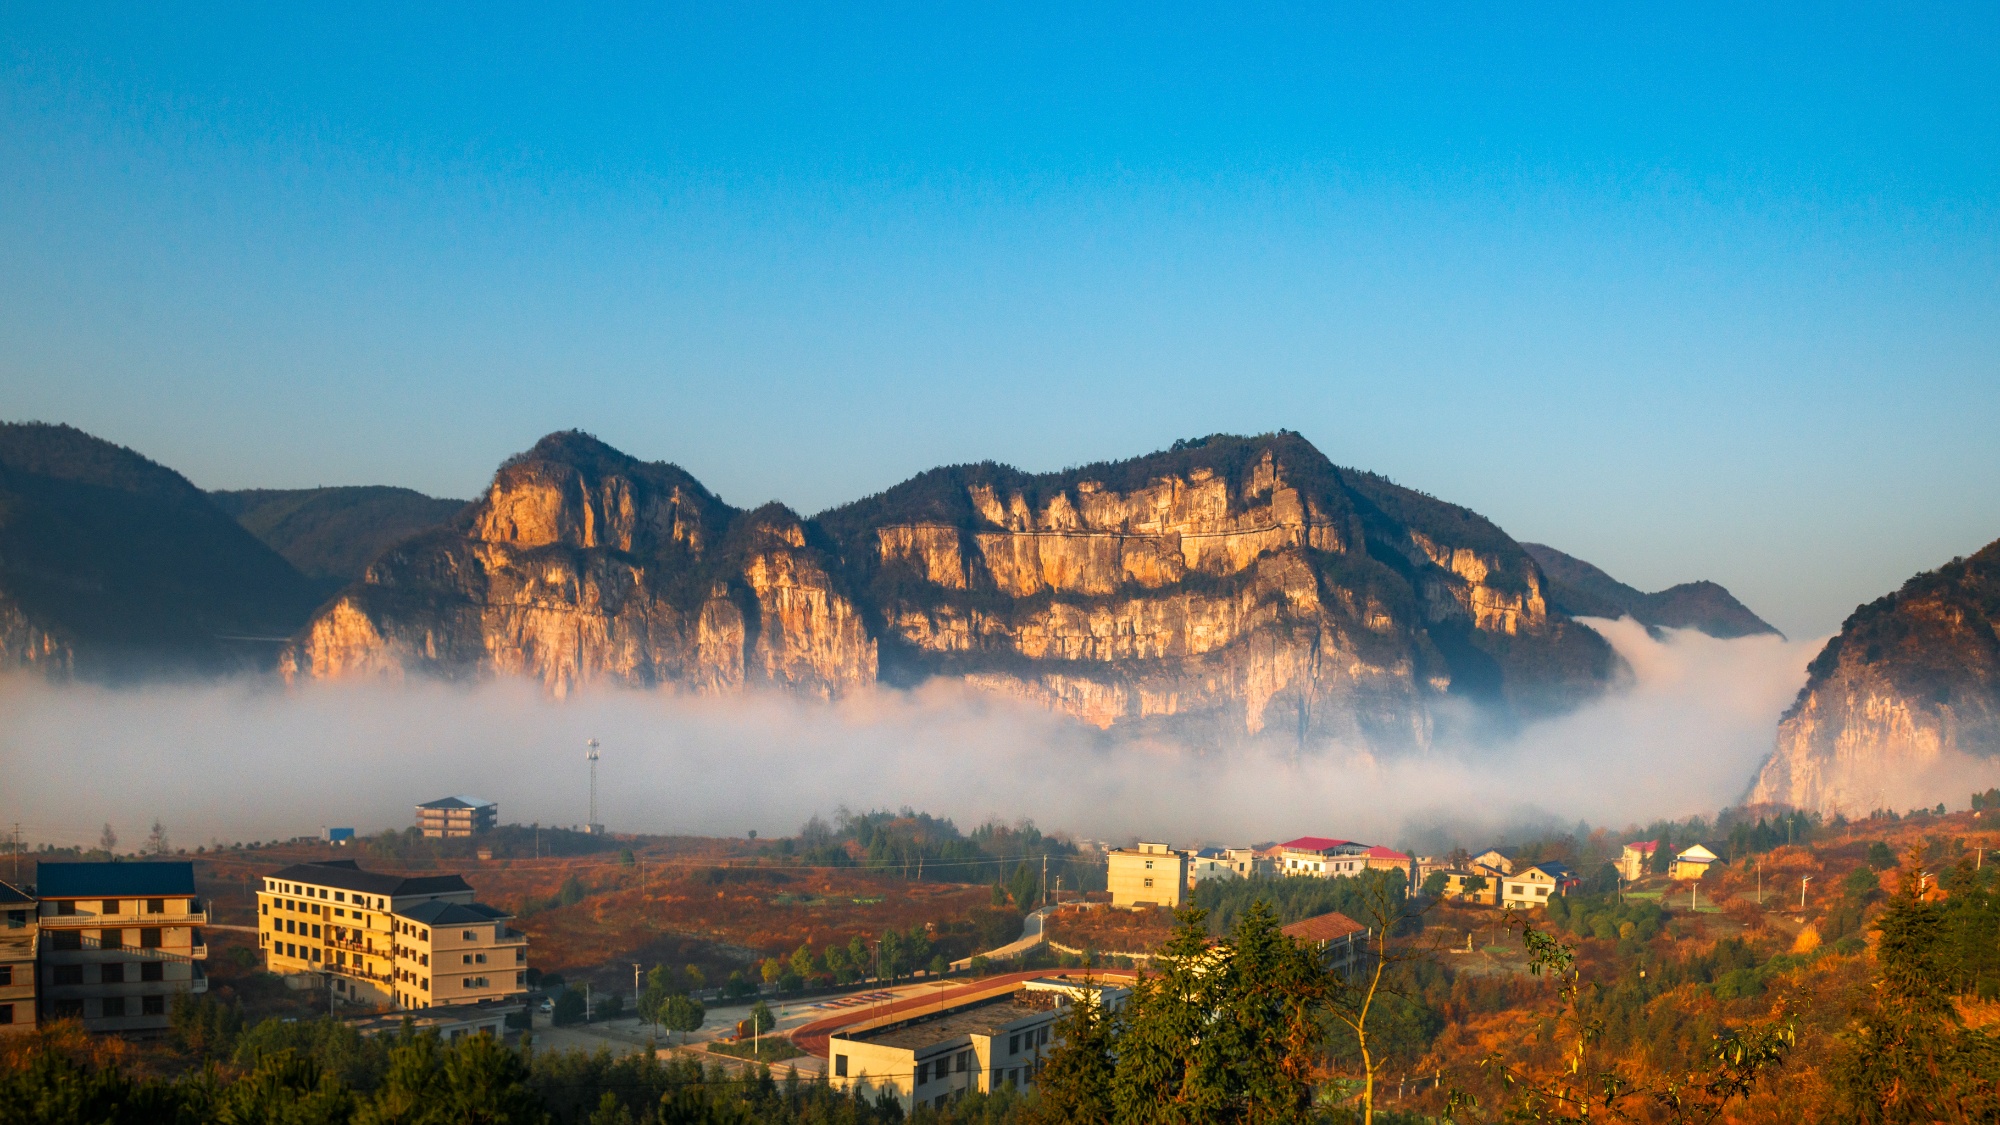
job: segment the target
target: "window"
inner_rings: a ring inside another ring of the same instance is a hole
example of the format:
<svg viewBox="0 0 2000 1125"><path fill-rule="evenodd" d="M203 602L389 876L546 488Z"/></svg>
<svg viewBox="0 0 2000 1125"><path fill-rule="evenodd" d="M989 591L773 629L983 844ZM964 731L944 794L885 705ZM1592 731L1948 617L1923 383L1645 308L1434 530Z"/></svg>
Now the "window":
<svg viewBox="0 0 2000 1125"><path fill-rule="evenodd" d="M26 928L27 920L27 910L14 910L7 913L7 928L14 929Z"/></svg>
<svg viewBox="0 0 2000 1125"><path fill-rule="evenodd" d="M160 948L162 944L163 929L156 927L146 927L139 931L141 948Z"/></svg>
<svg viewBox="0 0 2000 1125"><path fill-rule="evenodd" d="M315 938L321 938L321 926L315 924L310 927L312 932L311 936Z"/></svg>
<svg viewBox="0 0 2000 1125"><path fill-rule="evenodd" d="M14 1006L11 1004L0 1004L0 1025L11 1025L14 1021Z"/></svg>
<svg viewBox="0 0 2000 1125"><path fill-rule="evenodd" d="M419 985L423 990L428 991L430 988L429 980L426 976L425 978L420 978Z"/></svg>
<svg viewBox="0 0 2000 1125"><path fill-rule="evenodd" d="M100 1015L105 1018L119 1018L126 1016L126 1001L124 997L108 997L101 1001Z"/></svg>
<svg viewBox="0 0 2000 1125"><path fill-rule="evenodd" d="M107 984L123 983L125 979L124 964L116 962L100 964L100 983Z"/></svg>
<svg viewBox="0 0 2000 1125"><path fill-rule="evenodd" d="M462 940L469 941L477 941L477 932L470 930L466 930L462 932Z"/></svg>
<svg viewBox="0 0 2000 1125"><path fill-rule="evenodd" d="M1154 886L1154 880L1150 877L1146 877L1143 881L1143 887L1150 888Z"/></svg>
<svg viewBox="0 0 2000 1125"><path fill-rule="evenodd" d="M474 963L478 964L482 964L486 963L486 955L483 953L474 954Z"/></svg>
<svg viewBox="0 0 2000 1125"><path fill-rule="evenodd" d="M333 895L334 902L345 902L346 900L344 892L339 891L335 891Z"/></svg>
<svg viewBox="0 0 2000 1125"><path fill-rule="evenodd" d="M155 961L141 963L140 981L145 982L158 982L163 981L163 963Z"/></svg>
<svg viewBox="0 0 2000 1125"><path fill-rule="evenodd" d="M121 913L121 900L103 900L101 904L101 913L105 915L116 915Z"/></svg>
<svg viewBox="0 0 2000 1125"><path fill-rule="evenodd" d="M469 964L473 963L471 954L462 954L462 964Z"/></svg>
<svg viewBox="0 0 2000 1125"><path fill-rule="evenodd" d="M13 965L0 965L0 986L11 986L13 983Z"/></svg>
<svg viewBox="0 0 2000 1125"><path fill-rule="evenodd" d="M423 953L418 956L419 964L426 967L428 966L428 953Z"/></svg>
<svg viewBox="0 0 2000 1125"><path fill-rule="evenodd" d="M915 1085L920 1086L926 1084L930 1079L930 1068L931 1064L927 1061L918 1063L915 1075Z"/></svg>
<svg viewBox="0 0 2000 1125"><path fill-rule="evenodd" d="M1143 867L1147 870L1152 870L1154 866L1154 861L1150 860L1146 860Z"/></svg>
<svg viewBox="0 0 2000 1125"><path fill-rule="evenodd" d="M835 1076L844 1077L848 1075L848 1057L843 1054L836 1054L834 1057L834 1072Z"/></svg>
<svg viewBox="0 0 2000 1125"><path fill-rule="evenodd" d="M517 946L515 950L515 959L517 963L525 963L525 947Z"/></svg>
<svg viewBox="0 0 2000 1125"><path fill-rule="evenodd" d="M419 930L418 932L419 940L429 941L429 935L427 930Z"/></svg>
<svg viewBox="0 0 2000 1125"><path fill-rule="evenodd" d="M1549 888L1545 886L1538 887L1536 892L1539 897L1547 897L1549 892Z"/></svg>
<svg viewBox="0 0 2000 1125"><path fill-rule="evenodd" d="M58 1020L67 1019L83 1019L85 1012L84 1001L80 999L61 999L53 1001L51 1008L51 1017Z"/></svg>
<svg viewBox="0 0 2000 1125"><path fill-rule="evenodd" d="M269 902L260 903L260 910L262 914L268 916L269 912Z"/></svg>
<svg viewBox="0 0 2000 1125"><path fill-rule="evenodd" d="M1018 1033L1010 1036L1008 1053L1011 1055L1016 1054L1020 1051L1020 1043L1021 1037Z"/></svg>
<svg viewBox="0 0 2000 1125"><path fill-rule="evenodd" d="M101 930L100 943L102 947L107 949L122 948L124 944L123 931L114 929Z"/></svg>
<svg viewBox="0 0 2000 1125"><path fill-rule="evenodd" d="M1050 1030L1049 1026L1045 1025L1038 1030L1037 1042L1041 1045L1045 1045L1049 1042Z"/></svg>
<svg viewBox="0 0 2000 1125"><path fill-rule="evenodd" d="M516 973L516 978L515 987L519 988L526 987L525 975L525 971Z"/></svg>
<svg viewBox="0 0 2000 1125"><path fill-rule="evenodd" d="M318 948L312 948L309 950L310 956L310 960L317 962L321 960L321 950Z"/></svg>
<svg viewBox="0 0 2000 1125"><path fill-rule="evenodd" d="M147 899L145 908L146 912L152 914L159 914L165 912L165 899Z"/></svg>
<svg viewBox="0 0 2000 1125"><path fill-rule="evenodd" d="M141 1015L165 1015L165 997L158 995L141 997Z"/></svg>
<svg viewBox="0 0 2000 1125"><path fill-rule="evenodd" d="M963 1051L957 1057L955 1068L956 1072L965 1074L968 1070L972 1055L972 1051Z"/></svg>
<svg viewBox="0 0 2000 1125"><path fill-rule="evenodd" d="M55 913L59 916L73 916L77 914L77 904L73 901L64 900L56 903L56 908Z"/></svg>
<svg viewBox="0 0 2000 1125"><path fill-rule="evenodd" d="M83 984L83 967L79 965L57 965L52 968L51 983L56 986L79 985Z"/></svg>
<svg viewBox="0 0 2000 1125"><path fill-rule="evenodd" d="M59 951L76 951L82 949L82 935L80 931L72 930L55 930L50 932L51 949Z"/></svg>

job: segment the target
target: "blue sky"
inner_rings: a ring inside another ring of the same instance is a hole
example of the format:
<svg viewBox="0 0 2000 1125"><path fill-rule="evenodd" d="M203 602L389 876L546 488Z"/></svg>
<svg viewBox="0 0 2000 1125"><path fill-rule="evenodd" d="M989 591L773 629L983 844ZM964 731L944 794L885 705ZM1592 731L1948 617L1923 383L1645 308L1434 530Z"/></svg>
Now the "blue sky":
<svg viewBox="0 0 2000 1125"><path fill-rule="evenodd" d="M639 456L677 461L739 505L777 497L807 512L875 491L933 464L993 458L1037 470L1140 453L1204 432L1298 429L1331 457L1476 508L1520 538L1554 543L1648 589L1711 576L1795 636L1830 631L1855 604L2000 535L2000 18L1990 6L1696 8L1611 14L1599 6L991 7L508 9L8 5L0 6L0 418L67 421L150 454L210 488L383 482L470 496L500 459L554 428L583 427Z"/></svg>

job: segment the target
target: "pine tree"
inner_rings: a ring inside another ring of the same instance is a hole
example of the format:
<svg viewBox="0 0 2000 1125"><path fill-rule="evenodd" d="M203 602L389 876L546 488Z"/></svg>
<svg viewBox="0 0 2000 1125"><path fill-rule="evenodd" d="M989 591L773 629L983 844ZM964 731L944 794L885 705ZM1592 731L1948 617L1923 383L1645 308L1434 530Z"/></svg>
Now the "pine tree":
<svg viewBox="0 0 2000 1125"><path fill-rule="evenodd" d="M1111 1125L1113 1118L1112 1086L1114 1074L1113 1053L1117 1018L1105 1011L1093 982L1087 976L1083 984L1086 995L1068 1006L1052 1030L1057 1041L1036 1081L1038 1096L1034 1119L1037 1125Z"/></svg>

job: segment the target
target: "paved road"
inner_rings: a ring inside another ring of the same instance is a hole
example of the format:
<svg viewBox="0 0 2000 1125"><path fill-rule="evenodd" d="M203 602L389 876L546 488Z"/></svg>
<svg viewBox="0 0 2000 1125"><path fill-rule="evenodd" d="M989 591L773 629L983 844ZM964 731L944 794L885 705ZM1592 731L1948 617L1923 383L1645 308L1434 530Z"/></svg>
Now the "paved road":
<svg viewBox="0 0 2000 1125"><path fill-rule="evenodd" d="M1045 916L1052 911L1054 907L1045 907L1028 914L1024 919L1022 936L1007 944L979 955L991 960L1005 960L1025 953L1044 943L1043 926ZM969 967L972 959L968 957L951 963L951 968L955 970Z"/></svg>

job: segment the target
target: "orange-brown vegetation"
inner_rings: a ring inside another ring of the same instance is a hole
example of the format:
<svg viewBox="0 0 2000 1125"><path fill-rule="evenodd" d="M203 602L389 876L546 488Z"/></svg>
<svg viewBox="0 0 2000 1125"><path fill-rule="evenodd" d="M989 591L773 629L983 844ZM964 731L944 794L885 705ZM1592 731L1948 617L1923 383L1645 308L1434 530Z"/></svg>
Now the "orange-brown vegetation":
<svg viewBox="0 0 2000 1125"><path fill-rule="evenodd" d="M1172 932L1174 914L1166 908L1125 909L1100 906L1064 905L1048 916L1044 923L1044 932L1051 941L1074 949L1123 953L1150 953L1165 942Z"/></svg>

